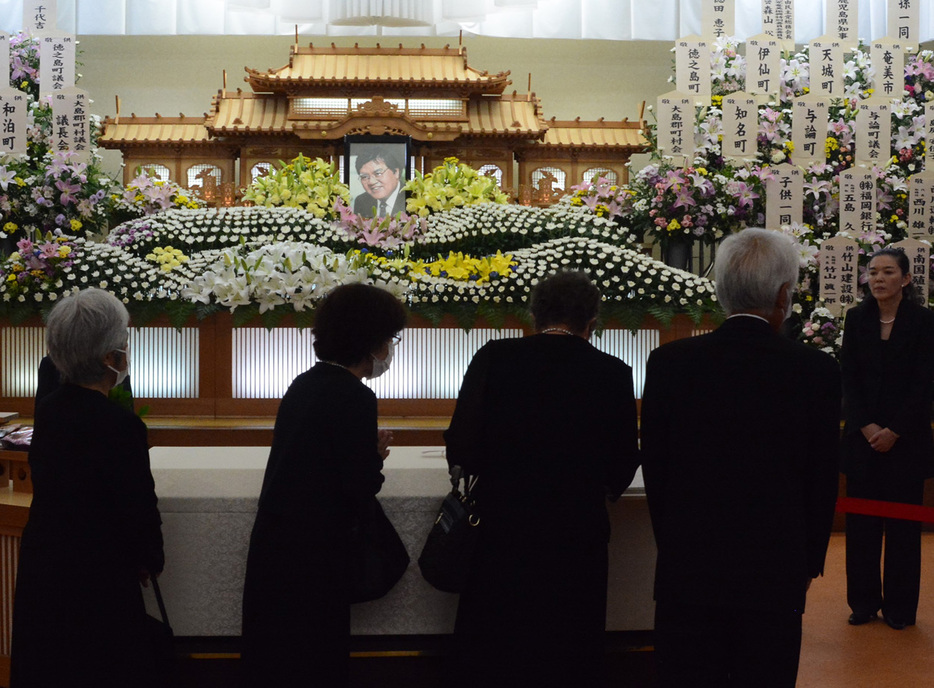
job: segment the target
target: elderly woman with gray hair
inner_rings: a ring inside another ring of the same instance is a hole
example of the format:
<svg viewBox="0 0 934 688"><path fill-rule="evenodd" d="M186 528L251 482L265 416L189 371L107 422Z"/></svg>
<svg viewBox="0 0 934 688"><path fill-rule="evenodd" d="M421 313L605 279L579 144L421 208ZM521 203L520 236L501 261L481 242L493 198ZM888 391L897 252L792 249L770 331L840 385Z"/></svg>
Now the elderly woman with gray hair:
<svg viewBox="0 0 934 688"><path fill-rule="evenodd" d="M107 399L109 390L121 382L128 372L128 313L120 301L110 293L94 288L64 298L52 309L47 322L48 353L62 376L62 386L40 401L36 408L33 443L28 457L35 489L29 519L23 533L14 608L11 683L18 688L33 686L149 686L152 670L140 584L162 571L164 561L160 517L149 464L146 427L136 415Z"/></svg>

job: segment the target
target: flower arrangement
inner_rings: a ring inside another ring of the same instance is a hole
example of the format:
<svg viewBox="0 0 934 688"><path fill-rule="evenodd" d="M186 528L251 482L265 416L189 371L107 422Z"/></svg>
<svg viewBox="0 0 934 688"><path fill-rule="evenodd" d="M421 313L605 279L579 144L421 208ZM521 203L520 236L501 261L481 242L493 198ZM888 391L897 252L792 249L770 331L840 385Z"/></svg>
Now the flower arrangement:
<svg viewBox="0 0 934 688"><path fill-rule="evenodd" d="M289 207L302 208L318 218L332 218L336 216L335 203L340 198L346 206L350 204L350 193L348 187L340 181L338 172L332 164L321 159L309 159L300 154L297 158L264 176L256 178L245 191L242 199L266 207Z"/></svg>
<svg viewBox="0 0 934 688"><path fill-rule="evenodd" d="M765 184L773 175L772 166L785 162L796 163L796 154L791 140L793 100L810 92L811 67L807 49L782 57L778 96L774 101L758 106L757 159L741 165L724 160L721 149L723 96L743 88L746 82L746 62L736 50L736 39L727 38L716 41L711 58L712 94L711 105L698 111L694 134L695 158L684 168L674 166L655 151L649 165L630 178L627 221L631 229L651 237L664 246L675 240L716 242L720 236L747 226L765 224ZM796 292L795 308L799 315L810 312L817 301L817 262L813 258L823 240L839 233L840 172L854 165L858 103L872 95L873 70L867 49L862 45L848 53L843 67L844 93L829 103L829 123L824 139L824 160L804 166L804 190L803 227L782 229L798 239L803 262L802 280ZM889 158L871 168L876 182L877 214L874 228L857 236L863 257L876 247L906 238L909 228L908 184L911 177L925 168L924 106L934 98L934 52L927 50L907 57L904 73L905 91L901 98L891 101L892 134ZM684 227L687 216L693 227ZM698 177L698 169L708 172ZM648 138L655 141L654 131Z"/></svg>
<svg viewBox="0 0 934 688"><path fill-rule="evenodd" d="M636 176L630 187L628 202L630 227L652 237L664 247L676 243L690 243L697 241L712 244L728 233L749 224L761 223L764 218L764 178L745 169L724 164L718 170L712 171L704 167L676 167L668 162L661 161L644 167Z"/></svg>
<svg viewBox="0 0 934 688"><path fill-rule="evenodd" d="M167 246L163 248L159 247L154 248L152 253L146 255L146 260L157 263L162 271L169 272L175 268L179 267L183 264L188 262L188 257L183 254L181 250Z"/></svg>
<svg viewBox="0 0 934 688"><path fill-rule="evenodd" d="M28 93L34 101L39 98L39 42L27 33L21 32L10 36L9 46L10 50L10 85L18 90Z"/></svg>
<svg viewBox="0 0 934 688"><path fill-rule="evenodd" d="M549 209L483 203L432 215L425 220L425 232L391 251L350 242L339 222L326 222L299 208L234 208L166 211L128 222L114 230L106 243L76 239L73 264L63 267L42 298L19 300L8 286L0 284L2 314L40 312L49 300L89 285L108 289L124 301L138 324L163 313L177 324L194 315L203 317L218 310L233 310L237 325L259 316L268 327L274 326L289 312L299 325L310 325L314 303L333 284L364 280L391 288L416 312L434 322L451 313L467 328L480 316L495 324L508 313L523 314L530 289L546 273L559 269L583 269L599 284L606 301L605 314L635 329L649 312L663 321L683 312L695 318L718 311L710 281L663 265L627 247L617 224L583 209L564 204Z"/></svg>
<svg viewBox="0 0 934 688"><path fill-rule="evenodd" d="M373 217L367 217L356 214L344 203L342 199L338 199L335 204L341 226L351 239L356 242L367 246L387 249L391 249L413 240L424 225L420 217L401 213L397 216Z"/></svg>
<svg viewBox="0 0 934 688"><path fill-rule="evenodd" d="M27 294L33 294L36 301L43 301L43 293L49 293L51 288L59 279L63 269L71 265L74 258L74 244L65 236L46 235L44 241L36 243L26 238L21 239L16 243L17 250L10 254L0 265L0 278L3 284L4 300L15 299L19 302L25 302Z"/></svg>
<svg viewBox="0 0 934 688"><path fill-rule="evenodd" d="M405 206L408 212L422 217L459 207L483 203L508 203L508 196L500 190L494 178L483 175L454 157L447 157L442 164L429 173L424 175L416 171L414 178L408 181L404 188L410 195Z"/></svg>
<svg viewBox="0 0 934 688"><path fill-rule="evenodd" d="M180 292L187 299L206 304L214 302L233 311L238 307L256 305L260 314L279 306L285 306L297 312L312 309L315 303L336 285L354 282L375 284L401 295L405 288L400 279L380 280L371 278L359 254L338 254L317 245L300 242L281 242L276 244L243 243L240 247L225 249L216 254L204 256L200 262L199 274Z"/></svg>
<svg viewBox="0 0 934 688"><path fill-rule="evenodd" d="M72 152L45 153L38 155L30 153L23 157L8 159L5 165L0 165L0 224L7 235L24 234L30 236L55 230L71 234L78 234L85 231L100 231L106 226L108 214L107 200L115 182L100 170L100 160L96 156L90 165L75 161Z"/></svg>
<svg viewBox="0 0 934 688"><path fill-rule="evenodd" d="M843 332L843 318L837 318L826 308L822 306L815 307L810 315L804 322L798 340L808 345L821 350L838 358L842 346Z"/></svg>
<svg viewBox="0 0 934 688"><path fill-rule="evenodd" d="M508 277L515 262L510 254L504 255L498 250L495 255L480 258L476 258L459 252L450 252L447 256L430 262L419 261L411 265L414 272L423 272L434 277L447 277L453 280L469 281L481 284L503 277Z"/></svg>
<svg viewBox="0 0 934 688"><path fill-rule="evenodd" d="M123 211L131 217L150 215L167 209L178 208L196 209L205 207L206 203L192 190L185 189L173 181L154 178L151 170L140 170L135 178L128 183L124 192L113 196L115 208Z"/></svg>
<svg viewBox="0 0 934 688"><path fill-rule="evenodd" d="M629 201L634 192L632 190L621 187L605 177L599 175L589 181L585 181L578 185L571 186L570 191L574 192L568 201L571 206L587 208L598 217L614 220L623 218L630 206ZM635 237L631 237L631 241L635 241Z"/></svg>
<svg viewBox="0 0 934 688"><path fill-rule="evenodd" d="M50 231L76 235L86 232L100 232L107 227L110 198L116 184L102 169L101 159L95 147L100 127L100 118L94 114L89 117L92 150L88 162L79 162L71 152L51 151L52 111L50 97L39 97L39 45L37 40L24 33L19 33L10 37L10 86L27 93L27 149L24 155L6 156L0 165L0 226L3 236L24 236L33 239Z"/></svg>

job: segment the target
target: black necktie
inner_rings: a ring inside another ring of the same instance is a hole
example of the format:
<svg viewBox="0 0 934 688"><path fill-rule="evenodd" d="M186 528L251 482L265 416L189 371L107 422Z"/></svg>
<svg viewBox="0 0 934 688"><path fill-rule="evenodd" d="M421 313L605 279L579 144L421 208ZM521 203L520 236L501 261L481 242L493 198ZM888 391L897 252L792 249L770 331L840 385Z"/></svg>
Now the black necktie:
<svg viewBox="0 0 934 688"><path fill-rule="evenodd" d="M378 216L381 217L385 217L387 213L387 205L385 200L381 200L379 203Z"/></svg>

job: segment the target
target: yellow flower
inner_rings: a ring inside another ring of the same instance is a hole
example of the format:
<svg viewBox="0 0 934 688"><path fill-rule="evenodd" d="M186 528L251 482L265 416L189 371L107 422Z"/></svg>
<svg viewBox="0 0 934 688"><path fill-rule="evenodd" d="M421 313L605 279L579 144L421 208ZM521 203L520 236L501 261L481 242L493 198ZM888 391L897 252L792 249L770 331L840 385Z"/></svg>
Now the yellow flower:
<svg viewBox="0 0 934 688"><path fill-rule="evenodd" d="M18 229L18 225L12 221L8 221L3 227L4 232L13 232Z"/></svg>
<svg viewBox="0 0 934 688"><path fill-rule="evenodd" d="M58 252L59 257L64 258L68 256L72 251L71 246L64 245L59 247Z"/></svg>
<svg viewBox="0 0 934 688"><path fill-rule="evenodd" d="M682 227L676 219L672 219L667 226L668 233L673 233Z"/></svg>
<svg viewBox="0 0 934 688"><path fill-rule="evenodd" d="M14 181L18 186L22 187L26 186L26 182L20 177L15 177Z"/></svg>
<svg viewBox="0 0 934 688"><path fill-rule="evenodd" d="M70 226L72 231L79 231L83 226L81 221L73 218L70 222Z"/></svg>

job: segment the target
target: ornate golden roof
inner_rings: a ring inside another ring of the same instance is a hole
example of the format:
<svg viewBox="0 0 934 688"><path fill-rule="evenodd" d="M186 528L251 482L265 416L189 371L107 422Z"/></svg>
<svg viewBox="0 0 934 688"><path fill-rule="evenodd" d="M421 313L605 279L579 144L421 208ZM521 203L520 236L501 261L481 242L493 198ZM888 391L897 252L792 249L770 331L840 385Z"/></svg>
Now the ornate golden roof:
<svg viewBox="0 0 934 688"><path fill-rule="evenodd" d="M289 64L281 68L264 71L248 68L245 79L255 92L332 94L353 92L364 95L368 92L388 96L401 91L411 93L423 90L434 94L445 91L462 95L503 93L510 83L508 71L494 74L474 69L467 64L466 48L445 47L440 49L391 47L366 48L362 47L343 48L332 45L326 48L292 46Z"/></svg>
<svg viewBox="0 0 934 688"><path fill-rule="evenodd" d="M206 127L204 117L186 117L182 114L178 117L139 117L133 115L126 117L106 118L103 123L102 132L99 138L99 145L105 148L118 148L126 144L171 145L187 144L198 145L211 142L211 137Z"/></svg>
<svg viewBox="0 0 934 688"><path fill-rule="evenodd" d="M289 119L288 100L283 95L220 92L213 98L211 111L203 123L213 136L231 136L293 134L303 138L332 139L360 131L373 133L379 119L393 131L404 132L419 140L451 140L463 136L543 138L547 127L540 114L540 101L533 96L512 95L472 98L467 103L467 118L465 122L413 118L378 96L339 117L313 119Z"/></svg>
<svg viewBox="0 0 934 688"><path fill-rule="evenodd" d="M605 148L642 150L649 144L645 136L645 123L626 119L614 122L601 119L597 121L558 121L553 118L549 122L543 142L536 147L544 146L564 148Z"/></svg>

